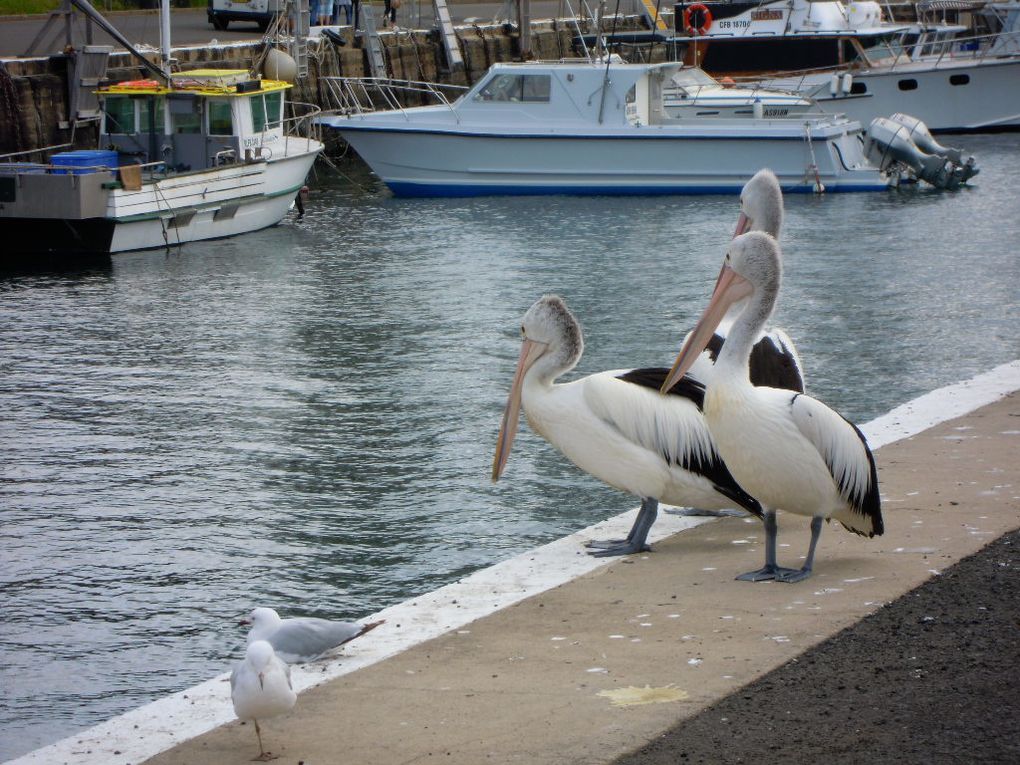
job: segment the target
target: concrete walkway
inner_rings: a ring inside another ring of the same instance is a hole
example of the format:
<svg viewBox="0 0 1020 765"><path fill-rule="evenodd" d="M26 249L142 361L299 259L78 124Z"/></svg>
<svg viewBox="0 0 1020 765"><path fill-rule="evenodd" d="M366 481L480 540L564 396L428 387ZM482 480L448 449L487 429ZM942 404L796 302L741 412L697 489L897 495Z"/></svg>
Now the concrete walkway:
<svg viewBox="0 0 1020 765"><path fill-rule="evenodd" d="M758 521L733 519L707 523L657 543L655 553L620 560L353 673L302 693L292 714L262 723L264 741L283 763L385 765L389 763L605 763L648 742L676 724L838 632L1020 524L1020 396L1015 394L877 450L887 534L872 540L859 538L830 523L823 532L813 578L796 585L736 582L733 575L761 565L763 533ZM258 752L253 726L232 722L147 760L150 764L248 763ZM807 548L806 519L780 516L780 561L794 566Z"/></svg>

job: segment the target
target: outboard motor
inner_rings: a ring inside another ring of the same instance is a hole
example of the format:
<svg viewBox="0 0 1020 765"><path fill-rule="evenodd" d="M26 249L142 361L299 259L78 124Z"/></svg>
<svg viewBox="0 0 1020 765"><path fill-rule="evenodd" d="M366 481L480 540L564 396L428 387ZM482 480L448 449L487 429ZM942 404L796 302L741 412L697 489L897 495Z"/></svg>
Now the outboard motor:
<svg viewBox="0 0 1020 765"><path fill-rule="evenodd" d="M931 134L925 123L910 115L902 113L894 113L889 119L902 125L910 131L910 140L919 148L927 153L945 157L963 169L965 174L964 181L979 173L974 156L963 157L963 150L955 148L942 146Z"/></svg>
<svg viewBox="0 0 1020 765"><path fill-rule="evenodd" d="M954 189L978 172L971 157L968 164L961 166L948 157L923 151L911 138L911 129L899 122L888 118L875 118L868 129L865 151L868 157L885 172L898 163L907 167L920 179L938 188Z"/></svg>

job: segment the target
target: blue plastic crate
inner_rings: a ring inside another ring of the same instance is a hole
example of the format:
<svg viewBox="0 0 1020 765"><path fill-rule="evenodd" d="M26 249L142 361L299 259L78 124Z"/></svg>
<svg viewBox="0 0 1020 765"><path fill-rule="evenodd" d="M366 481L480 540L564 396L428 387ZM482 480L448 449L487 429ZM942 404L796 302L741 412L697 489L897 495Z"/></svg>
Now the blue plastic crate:
<svg viewBox="0 0 1020 765"><path fill-rule="evenodd" d="M118 152L110 150L78 150L54 154L50 158L50 164L62 168L69 168L53 170L54 174L73 174L78 175L96 172L101 168L115 170L118 166Z"/></svg>

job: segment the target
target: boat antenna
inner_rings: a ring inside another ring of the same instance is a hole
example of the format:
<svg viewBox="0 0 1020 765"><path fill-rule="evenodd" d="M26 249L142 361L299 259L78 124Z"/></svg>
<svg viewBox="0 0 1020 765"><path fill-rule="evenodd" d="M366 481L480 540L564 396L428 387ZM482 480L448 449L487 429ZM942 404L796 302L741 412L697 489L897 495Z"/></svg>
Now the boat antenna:
<svg viewBox="0 0 1020 765"><path fill-rule="evenodd" d="M609 75L609 70L612 60L612 42L615 37L620 11L620 0L616 0L616 7L614 13L613 25L610 34L609 39L606 44L606 66L603 81L598 120L600 125L603 121L604 109L608 87L610 82Z"/></svg>
<svg viewBox="0 0 1020 765"><path fill-rule="evenodd" d="M137 58L145 69L165 83L169 82L169 76L168 72L152 63L146 58L107 20L86 0L69 0L72 4L80 10L115 40ZM169 13L167 13L167 24L169 24ZM167 35L167 45L169 45L169 35Z"/></svg>
<svg viewBox="0 0 1020 765"><path fill-rule="evenodd" d="M170 0L160 0L160 31L161 53L161 67L167 79L170 80L171 66L171 36L170 13Z"/></svg>

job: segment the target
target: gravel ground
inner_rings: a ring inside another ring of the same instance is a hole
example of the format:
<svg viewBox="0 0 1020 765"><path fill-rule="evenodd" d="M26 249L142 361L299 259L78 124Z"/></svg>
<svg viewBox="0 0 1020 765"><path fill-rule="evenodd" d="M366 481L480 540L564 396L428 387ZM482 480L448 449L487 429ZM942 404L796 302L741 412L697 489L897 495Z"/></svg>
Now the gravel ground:
<svg viewBox="0 0 1020 765"><path fill-rule="evenodd" d="M846 630L670 730L667 734L619 760L615 765L649 765L687 763L884 763L936 765L940 763L1020 763L1020 694L1016 691L1020 661L1020 530L1015 530Z"/></svg>

